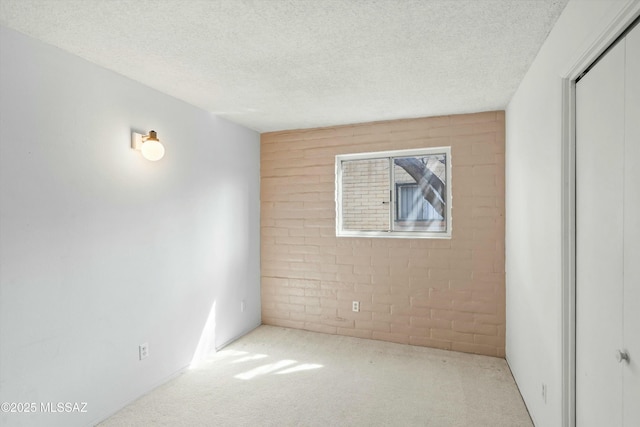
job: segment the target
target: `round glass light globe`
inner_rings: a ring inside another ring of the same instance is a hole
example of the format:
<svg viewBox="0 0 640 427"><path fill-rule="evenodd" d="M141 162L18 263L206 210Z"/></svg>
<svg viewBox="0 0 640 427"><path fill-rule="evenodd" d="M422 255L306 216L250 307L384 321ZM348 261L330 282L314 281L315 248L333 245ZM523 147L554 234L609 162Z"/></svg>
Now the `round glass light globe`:
<svg viewBox="0 0 640 427"><path fill-rule="evenodd" d="M165 151L164 146L158 141L151 140L143 142L141 149L141 152L144 158L151 161L157 161L161 159L164 155Z"/></svg>

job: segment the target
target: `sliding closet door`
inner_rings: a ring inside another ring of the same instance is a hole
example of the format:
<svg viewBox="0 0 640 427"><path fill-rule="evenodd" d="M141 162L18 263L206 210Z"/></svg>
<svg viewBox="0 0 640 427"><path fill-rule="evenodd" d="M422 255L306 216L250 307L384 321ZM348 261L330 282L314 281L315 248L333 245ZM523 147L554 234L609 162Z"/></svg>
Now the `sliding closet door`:
<svg viewBox="0 0 640 427"><path fill-rule="evenodd" d="M612 48L576 85L576 418L578 427L598 426L640 426L640 29L638 26Z"/></svg>
<svg viewBox="0 0 640 427"><path fill-rule="evenodd" d="M623 420L625 426L640 426L640 26L636 26L626 37L625 104L625 159L624 228L624 316L623 333L625 349L629 353L630 359L623 374L623 383L624 405Z"/></svg>
<svg viewBox="0 0 640 427"><path fill-rule="evenodd" d="M622 365L617 362L614 352L622 346L623 265L624 129L624 42L620 42L576 84L576 418L578 427L622 426Z"/></svg>

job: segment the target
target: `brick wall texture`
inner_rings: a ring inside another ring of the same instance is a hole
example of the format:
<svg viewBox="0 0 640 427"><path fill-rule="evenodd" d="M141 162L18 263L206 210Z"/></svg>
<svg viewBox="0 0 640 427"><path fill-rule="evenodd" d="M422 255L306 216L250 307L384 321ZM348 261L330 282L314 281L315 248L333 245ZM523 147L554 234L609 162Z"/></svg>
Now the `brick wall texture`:
<svg viewBox="0 0 640 427"><path fill-rule="evenodd" d="M504 111L477 113L267 133L261 135L261 266L262 320L265 324L495 356L504 357L505 318L504 229ZM433 147L450 146L452 151L452 239L363 238L335 237L335 155L342 154ZM352 312L352 301L360 301L360 312Z"/></svg>

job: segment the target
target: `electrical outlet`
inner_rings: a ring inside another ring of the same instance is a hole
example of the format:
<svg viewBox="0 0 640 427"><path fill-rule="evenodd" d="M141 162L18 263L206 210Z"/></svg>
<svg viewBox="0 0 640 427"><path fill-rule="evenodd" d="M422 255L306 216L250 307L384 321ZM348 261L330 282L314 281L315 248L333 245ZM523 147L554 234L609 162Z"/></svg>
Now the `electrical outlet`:
<svg viewBox="0 0 640 427"><path fill-rule="evenodd" d="M242 300L240 306L241 313L242 312L244 312L246 307L246 305L245 300Z"/></svg>
<svg viewBox="0 0 640 427"><path fill-rule="evenodd" d="M542 383L542 387L541 394L543 400L546 405L547 402L547 385L544 383Z"/></svg>
<svg viewBox="0 0 640 427"><path fill-rule="evenodd" d="M139 360L142 360L148 357L149 355L149 347L148 343L144 343L144 344L139 345Z"/></svg>
<svg viewBox="0 0 640 427"><path fill-rule="evenodd" d="M353 301L352 304L352 311L355 312L359 312L360 310L360 305L359 301Z"/></svg>

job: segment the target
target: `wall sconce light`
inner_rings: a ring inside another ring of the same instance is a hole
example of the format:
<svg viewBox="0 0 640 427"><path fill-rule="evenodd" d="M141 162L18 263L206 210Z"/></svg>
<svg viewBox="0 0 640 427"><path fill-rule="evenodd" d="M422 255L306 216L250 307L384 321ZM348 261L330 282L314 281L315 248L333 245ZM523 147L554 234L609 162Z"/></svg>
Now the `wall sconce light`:
<svg viewBox="0 0 640 427"><path fill-rule="evenodd" d="M151 130L147 136L136 132L132 132L132 148L140 151L144 158L151 161L158 161L164 156L165 150L164 146L160 142L155 131Z"/></svg>

